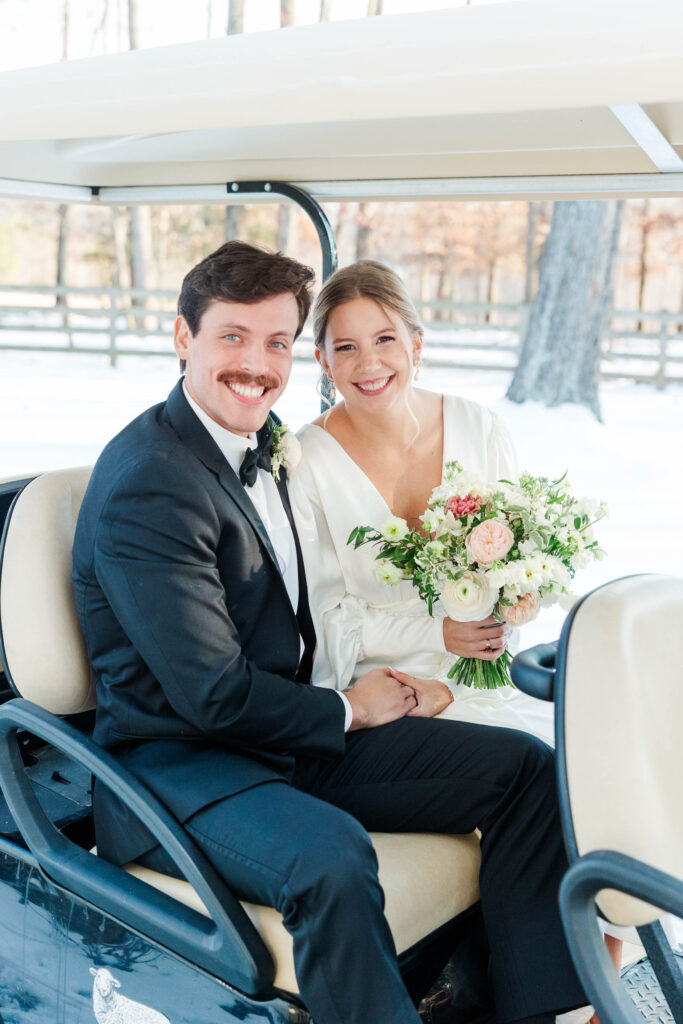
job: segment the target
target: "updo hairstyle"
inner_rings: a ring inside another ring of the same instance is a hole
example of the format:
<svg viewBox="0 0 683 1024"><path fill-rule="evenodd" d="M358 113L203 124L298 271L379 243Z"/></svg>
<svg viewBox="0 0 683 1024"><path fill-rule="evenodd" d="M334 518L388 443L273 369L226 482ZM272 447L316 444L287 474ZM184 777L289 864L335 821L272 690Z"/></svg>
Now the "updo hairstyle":
<svg viewBox="0 0 683 1024"><path fill-rule="evenodd" d="M333 273L323 286L315 302L313 310L313 335L316 348L323 350L327 324L330 314L341 305L360 298L367 298L399 316L411 334L422 333L423 327L415 307L398 275L386 265L374 260L360 260Z"/></svg>

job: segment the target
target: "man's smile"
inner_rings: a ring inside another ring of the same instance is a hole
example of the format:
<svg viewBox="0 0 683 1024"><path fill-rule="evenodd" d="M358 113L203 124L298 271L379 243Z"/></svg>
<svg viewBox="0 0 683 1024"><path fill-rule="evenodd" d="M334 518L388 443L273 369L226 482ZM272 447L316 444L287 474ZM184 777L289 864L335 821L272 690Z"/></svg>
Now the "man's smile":
<svg viewBox="0 0 683 1024"><path fill-rule="evenodd" d="M263 398L266 393L272 389L256 384L250 385L241 383L234 381L224 381L225 385L235 396L240 401L250 404L258 404Z"/></svg>

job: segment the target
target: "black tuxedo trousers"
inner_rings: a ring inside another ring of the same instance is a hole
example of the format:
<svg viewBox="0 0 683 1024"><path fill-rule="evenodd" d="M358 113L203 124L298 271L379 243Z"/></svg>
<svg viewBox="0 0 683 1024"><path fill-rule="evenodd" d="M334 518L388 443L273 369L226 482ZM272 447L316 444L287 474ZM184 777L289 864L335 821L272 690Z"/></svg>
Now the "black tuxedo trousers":
<svg viewBox="0 0 683 1024"><path fill-rule="evenodd" d="M398 974L395 947L383 913L383 894L377 878L377 861L366 830L465 833L481 829L481 905L491 952L490 973L498 1021L505 1022L580 1005L586 1001L570 959L559 916L557 890L566 866L555 794L554 753L545 743L521 731L434 719L406 718L387 725L348 734L346 754L334 760L299 758L292 784L268 783L204 809L190 818L185 826L212 863L242 899L277 907L292 935L299 987L316 1024L417 1024L418 1017ZM158 848L141 859L149 866L173 873L171 861Z"/></svg>

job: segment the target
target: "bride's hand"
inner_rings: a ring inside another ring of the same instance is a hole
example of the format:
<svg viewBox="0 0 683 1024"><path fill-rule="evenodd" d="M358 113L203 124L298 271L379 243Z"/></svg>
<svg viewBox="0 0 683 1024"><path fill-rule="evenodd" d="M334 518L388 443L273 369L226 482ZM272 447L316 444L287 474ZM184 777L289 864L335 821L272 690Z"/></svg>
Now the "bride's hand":
<svg viewBox="0 0 683 1024"><path fill-rule="evenodd" d="M397 681L413 689L417 699L417 704L408 714L409 716L424 717L433 717L443 711L454 699L452 692L445 684L437 680L415 677L391 668L387 670Z"/></svg>
<svg viewBox="0 0 683 1024"><path fill-rule="evenodd" d="M478 658L482 660L495 661L503 652L512 634L512 629L507 623L498 622L492 615L483 620L474 622L458 622L449 618L444 618L443 629L445 646L450 653L467 658Z"/></svg>

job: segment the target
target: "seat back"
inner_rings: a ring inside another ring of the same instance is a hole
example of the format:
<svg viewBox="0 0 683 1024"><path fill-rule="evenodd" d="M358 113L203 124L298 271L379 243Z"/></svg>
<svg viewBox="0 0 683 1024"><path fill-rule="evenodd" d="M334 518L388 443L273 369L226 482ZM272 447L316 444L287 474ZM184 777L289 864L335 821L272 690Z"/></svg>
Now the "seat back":
<svg viewBox="0 0 683 1024"><path fill-rule="evenodd" d="M2 658L9 681L19 695L58 715L71 714L95 708L95 697L90 668L77 618L71 581L72 547L77 517L91 472L90 467L46 473L32 480L17 496L8 514L0 557L0 634L2 642Z"/></svg>
<svg viewBox="0 0 683 1024"><path fill-rule="evenodd" d="M683 615L683 579L645 574L618 580L591 593L576 607L567 622L560 647L556 700L558 707L558 749L561 789L571 822L568 839L573 858L598 850L609 850L626 855L683 880L683 801L680 794L680 740L683 721L683 671L678 643ZM597 899L601 909L613 923L642 926L660 917L660 910L614 890L604 890Z"/></svg>

